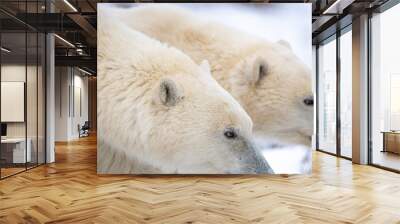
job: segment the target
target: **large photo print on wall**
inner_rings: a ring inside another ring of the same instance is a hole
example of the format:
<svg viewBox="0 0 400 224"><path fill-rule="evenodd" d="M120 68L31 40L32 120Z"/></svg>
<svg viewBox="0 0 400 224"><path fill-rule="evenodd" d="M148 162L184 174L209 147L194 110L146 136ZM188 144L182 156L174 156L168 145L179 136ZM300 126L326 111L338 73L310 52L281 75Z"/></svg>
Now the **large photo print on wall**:
<svg viewBox="0 0 400 224"><path fill-rule="evenodd" d="M311 58L311 4L137 4L133 3L119 4L104 3L98 5L98 158L98 174L254 174L309 173L311 168L311 148L313 133L314 96L312 91Z"/></svg>

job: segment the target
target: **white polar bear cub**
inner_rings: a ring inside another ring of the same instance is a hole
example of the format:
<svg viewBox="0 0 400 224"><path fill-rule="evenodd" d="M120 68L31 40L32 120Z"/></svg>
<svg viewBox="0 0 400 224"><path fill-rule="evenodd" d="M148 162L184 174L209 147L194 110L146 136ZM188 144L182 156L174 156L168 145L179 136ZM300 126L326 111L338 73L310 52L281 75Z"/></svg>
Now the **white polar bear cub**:
<svg viewBox="0 0 400 224"><path fill-rule="evenodd" d="M279 140L280 142L302 144L309 145L313 129L313 97L311 87L311 72L295 55L287 42L281 41L274 43L248 35L242 32L216 22L201 18L182 8L164 4L162 5L150 5L134 7L130 9L115 9L115 15L132 28L173 46L181 50L199 64L204 58L210 62L213 77L229 92L236 98L253 120L255 134L262 138Z"/></svg>
<svg viewBox="0 0 400 224"><path fill-rule="evenodd" d="M167 46L109 18L99 17L98 30L98 136L99 140L98 173L181 173L185 174L198 173L202 174L243 173L268 173L272 172L265 160L252 145L252 121L239 103L212 78L207 62L200 67L179 50Z"/></svg>

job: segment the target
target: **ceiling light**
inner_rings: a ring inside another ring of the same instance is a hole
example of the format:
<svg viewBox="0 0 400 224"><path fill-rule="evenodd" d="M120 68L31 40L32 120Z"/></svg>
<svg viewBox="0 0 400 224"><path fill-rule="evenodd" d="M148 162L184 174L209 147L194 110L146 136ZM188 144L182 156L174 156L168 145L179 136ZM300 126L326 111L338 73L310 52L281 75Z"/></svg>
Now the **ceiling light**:
<svg viewBox="0 0 400 224"><path fill-rule="evenodd" d="M12 51L4 47L1 47L1 51L3 51L7 53L10 53Z"/></svg>
<svg viewBox="0 0 400 224"><path fill-rule="evenodd" d="M69 0L63 0L65 4L67 4L74 12L78 12L78 10L69 2L67 1Z"/></svg>
<svg viewBox="0 0 400 224"><path fill-rule="evenodd" d="M60 36L56 34L53 35L58 38L58 39L62 41L66 44L73 48L75 48L75 45L74 45L70 42Z"/></svg>
<svg viewBox="0 0 400 224"><path fill-rule="evenodd" d="M344 9L354 2L354 0L337 0L327 8L322 14L342 14Z"/></svg>
<svg viewBox="0 0 400 224"><path fill-rule="evenodd" d="M93 74L89 72L78 67L78 71L79 70L84 73L90 76L94 75Z"/></svg>

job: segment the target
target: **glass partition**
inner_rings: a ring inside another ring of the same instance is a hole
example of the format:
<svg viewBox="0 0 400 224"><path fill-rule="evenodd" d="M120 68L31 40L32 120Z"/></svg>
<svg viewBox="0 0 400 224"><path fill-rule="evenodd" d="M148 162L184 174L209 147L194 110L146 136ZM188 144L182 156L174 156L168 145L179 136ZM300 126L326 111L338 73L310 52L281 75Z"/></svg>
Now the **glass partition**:
<svg viewBox="0 0 400 224"><path fill-rule="evenodd" d="M37 46L38 36L36 32L28 32L27 35L27 73L27 95L26 102L27 124L27 139L28 145L27 150L30 151L30 159L27 164L28 168L32 167L37 165L37 161L38 153L37 155L38 145L37 137L38 127L38 112L37 102L38 94L37 82L38 76L38 69L37 65L38 61L37 50Z"/></svg>
<svg viewBox="0 0 400 224"><path fill-rule="evenodd" d="M30 143L26 139L27 128L26 121L26 76L27 72L26 61L27 57L26 46L26 32L17 32L13 33L2 33L1 36L1 96L1 123L2 127L1 148L1 175L4 177L26 170L26 162L30 162L31 152L26 150Z"/></svg>
<svg viewBox="0 0 400 224"><path fill-rule="evenodd" d="M37 165L45 163L45 65L46 54L45 49L46 40L44 34L32 27L14 18L13 14L20 13L43 13L44 1L8 1L6 2L0 1L0 7L5 7L16 10L7 14L0 12L0 44L1 48L0 67L0 88L1 92L0 105L1 134L0 155L0 177L1 179L37 166ZM7 19L7 23L2 21Z"/></svg>

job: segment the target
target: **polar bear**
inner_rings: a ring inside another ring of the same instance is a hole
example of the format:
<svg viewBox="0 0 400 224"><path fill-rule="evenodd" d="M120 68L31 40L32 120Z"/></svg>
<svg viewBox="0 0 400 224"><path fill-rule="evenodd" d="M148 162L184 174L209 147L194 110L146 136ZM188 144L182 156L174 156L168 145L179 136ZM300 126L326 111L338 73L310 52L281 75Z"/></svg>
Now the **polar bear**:
<svg viewBox="0 0 400 224"><path fill-rule="evenodd" d="M295 55L286 41L281 41L274 43L248 35L225 25L199 17L185 9L171 5L159 4L146 4L146 6L133 7L129 9L109 9L110 12L134 29L154 38L178 48L198 63L206 59L210 62L213 77L229 92L238 100L252 119L254 124L254 133L261 139L267 139L272 142L281 143L310 145L313 128L313 96L311 86L311 71Z"/></svg>
<svg viewBox="0 0 400 224"><path fill-rule="evenodd" d="M207 61L199 66L179 50L167 46L109 18L99 17L98 24L98 134L99 144L98 173L117 173L212 174L235 173L273 173L262 155L252 145L252 121L239 103L212 78Z"/></svg>

